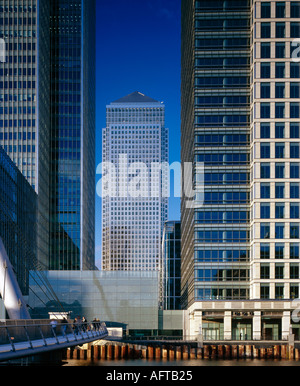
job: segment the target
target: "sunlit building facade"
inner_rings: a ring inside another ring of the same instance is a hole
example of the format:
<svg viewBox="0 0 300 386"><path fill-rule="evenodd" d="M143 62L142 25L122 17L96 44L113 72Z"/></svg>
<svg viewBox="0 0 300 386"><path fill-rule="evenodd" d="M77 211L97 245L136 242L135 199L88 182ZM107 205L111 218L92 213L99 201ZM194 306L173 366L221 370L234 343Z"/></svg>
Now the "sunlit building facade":
<svg viewBox="0 0 300 386"><path fill-rule="evenodd" d="M291 328L299 333L299 327L292 318L292 300L299 297L299 82L299 64L297 60L295 40L300 38L300 1L233 0L229 1L219 1L183 0L182 5L182 162L194 162L192 185L197 189L201 185L203 196L196 196L192 207L187 196L182 201L182 296L184 306L193 317L187 317L190 333L202 334L207 338L279 338L288 336Z"/></svg>
<svg viewBox="0 0 300 386"><path fill-rule="evenodd" d="M161 244L163 227L168 215L168 197L163 194L165 182L156 172L162 163L168 163L168 132L165 126L165 105L139 92L135 92L114 102L107 106L107 126L103 131L103 164L111 164L115 174L110 174L112 178L108 179L109 187L104 183L102 188L102 235L103 239L102 268L106 270L144 270L148 271L159 270L161 265Z"/></svg>

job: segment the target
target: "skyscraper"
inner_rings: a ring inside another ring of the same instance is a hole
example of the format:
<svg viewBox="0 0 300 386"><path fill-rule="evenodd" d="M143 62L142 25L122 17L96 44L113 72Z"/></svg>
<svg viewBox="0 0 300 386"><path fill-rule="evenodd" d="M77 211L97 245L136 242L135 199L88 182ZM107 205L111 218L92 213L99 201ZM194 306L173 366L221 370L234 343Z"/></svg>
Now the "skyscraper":
<svg viewBox="0 0 300 386"><path fill-rule="evenodd" d="M50 163L50 268L56 270L94 269L95 195L95 0L76 0L71 2L66 0L51 1L50 12L50 37L51 131L50 144L51 148Z"/></svg>
<svg viewBox="0 0 300 386"><path fill-rule="evenodd" d="M299 88L299 62L292 57L297 46L293 40L300 37L300 3L296 1L235 0L220 1L182 0L182 162L194 162L192 186L204 189L203 200L196 194L192 208L187 197L182 200L182 293L184 305L196 319L188 324L193 331L202 331L207 337L226 336L266 336L269 332L272 336L287 335L290 327L297 328L291 316L292 299L299 296ZM273 317L263 307L270 307L272 300L285 300L285 310L277 305L278 320L272 320L268 326L266 319ZM219 311L212 312L208 301L218 301ZM205 315L219 314L212 323ZM235 319L242 307L244 320ZM197 163L204 165L204 173L197 167ZM270 303L257 303L262 299Z"/></svg>
<svg viewBox="0 0 300 386"><path fill-rule="evenodd" d="M0 2L0 37L6 41L6 62L1 65L0 74L0 81L2 92L0 96L0 143L38 194L38 258L45 268L61 270L70 269L94 269L94 205L95 185L94 181L95 161L95 0L61 1L34 1L16 1Z"/></svg>
<svg viewBox="0 0 300 386"><path fill-rule="evenodd" d="M102 266L104 270L159 270L161 261L161 243L163 227L168 215L168 197L162 194L165 182L156 174L154 168L168 162L168 133L165 127L165 105L139 92L135 92L107 105L107 124L103 132L103 166L111 165L110 174L112 178L108 181L109 187L103 185L102 208L102 231L103 241Z"/></svg>

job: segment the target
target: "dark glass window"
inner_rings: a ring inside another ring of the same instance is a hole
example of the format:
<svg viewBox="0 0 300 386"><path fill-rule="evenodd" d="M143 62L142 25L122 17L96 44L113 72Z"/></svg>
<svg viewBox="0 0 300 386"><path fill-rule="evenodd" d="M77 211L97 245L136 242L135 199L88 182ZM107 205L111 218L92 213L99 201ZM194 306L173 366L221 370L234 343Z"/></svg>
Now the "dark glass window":
<svg viewBox="0 0 300 386"><path fill-rule="evenodd" d="M276 83L275 86L275 98L284 98L285 96L285 84L283 83Z"/></svg>
<svg viewBox="0 0 300 386"><path fill-rule="evenodd" d="M285 194L285 184L283 183L276 183L275 186L275 198L284 198Z"/></svg>
<svg viewBox="0 0 300 386"><path fill-rule="evenodd" d="M271 12L270 2L262 2L261 5L261 18L270 18L270 10Z"/></svg>
<svg viewBox="0 0 300 386"><path fill-rule="evenodd" d="M285 156L285 143L275 143L275 158L284 158Z"/></svg>
<svg viewBox="0 0 300 386"><path fill-rule="evenodd" d="M263 138L270 138L270 124L268 123L261 123L260 128L260 137Z"/></svg>
<svg viewBox="0 0 300 386"><path fill-rule="evenodd" d="M261 118L270 118L270 103L261 103L260 109L261 111Z"/></svg>
<svg viewBox="0 0 300 386"><path fill-rule="evenodd" d="M299 158L299 143L290 143L290 158Z"/></svg>
<svg viewBox="0 0 300 386"><path fill-rule="evenodd" d="M275 258L278 259L283 259L284 257L284 244L276 243L275 246Z"/></svg>
<svg viewBox="0 0 300 386"><path fill-rule="evenodd" d="M290 77L294 79L296 78L300 78L300 63L296 62L291 62L290 65Z"/></svg>
<svg viewBox="0 0 300 386"><path fill-rule="evenodd" d="M260 230L261 230L260 235L261 239L269 239L270 237L270 224L268 223L261 223Z"/></svg>
<svg viewBox="0 0 300 386"><path fill-rule="evenodd" d="M284 18L285 16L285 2L276 2L276 18Z"/></svg>
<svg viewBox="0 0 300 386"><path fill-rule="evenodd" d="M284 123L280 123L280 122L275 124L275 138L284 138L285 136L285 127Z"/></svg>
<svg viewBox="0 0 300 386"><path fill-rule="evenodd" d="M269 199L270 197L270 183L261 183L260 188L261 186L261 199Z"/></svg>
<svg viewBox="0 0 300 386"><path fill-rule="evenodd" d="M275 63L275 77L278 78L285 78L285 63L284 63L279 62Z"/></svg>
<svg viewBox="0 0 300 386"><path fill-rule="evenodd" d="M298 22L292 22L290 23L291 33L291 38L299 38L300 36L300 23Z"/></svg>
<svg viewBox="0 0 300 386"><path fill-rule="evenodd" d="M261 58L270 58L270 43L268 42L262 42L261 45Z"/></svg>
<svg viewBox="0 0 300 386"><path fill-rule="evenodd" d="M261 158L270 158L270 144L268 143L261 143Z"/></svg>
<svg viewBox="0 0 300 386"><path fill-rule="evenodd" d="M291 1L291 18L300 18L300 2L298 1Z"/></svg>
<svg viewBox="0 0 300 386"><path fill-rule="evenodd" d="M299 138L299 123L290 123L290 138Z"/></svg>
<svg viewBox="0 0 300 386"><path fill-rule="evenodd" d="M290 258L293 259L299 259L299 244L297 243L291 243L290 246Z"/></svg>
<svg viewBox="0 0 300 386"><path fill-rule="evenodd" d="M270 178L270 164L268 163L261 163L261 178Z"/></svg>
<svg viewBox="0 0 300 386"><path fill-rule="evenodd" d="M275 103L275 118L285 118L285 103Z"/></svg>
<svg viewBox="0 0 300 386"><path fill-rule="evenodd" d="M290 85L290 98L299 98L300 96L300 83L291 82Z"/></svg>
<svg viewBox="0 0 300 386"><path fill-rule="evenodd" d="M270 83L261 83L261 98L270 98Z"/></svg>
<svg viewBox="0 0 300 386"><path fill-rule="evenodd" d="M285 38L285 23L283 22L280 22L276 23L276 38Z"/></svg>
<svg viewBox="0 0 300 386"><path fill-rule="evenodd" d="M293 219L299 219L299 203L291 203L290 206L290 218Z"/></svg>
<svg viewBox="0 0 300 386"><path fill-rule="evenodd" d="M291 223L290 226L290 238L295 239L299 239L299 223Z"/></svg>
<svg viewBox="0 0 300 386"><path fill-rule="evenodd" d="M270 244L261 243L260 248L260 258L263 259L269 259L270 257Z"/></svg>
<svg viewBox="0 0 300 386"><path fill-rule="evenodd" d="M270 23L268 22L266 23L261 23L261 38L270 38L271 36L271 30Z"/></svg>
<svg viewBox="0 0 300 386"><path fill-rule="evenodd" d="M278 239L283 239L284 237L284 224L282 223L276 223L275 226L275 238Z"/></svg>
<svg viewBox="0 0 300 386"><path fill-rule="evenodd" d="M291 163L290 166L290 178L299 178L299 163Z"/></svg>
<svg viewBox="0 0 300 386"><path fill-rule="evenodd" d="M275 218L278 219L283 219L284 217L284 211L285 207L284 203L275 203Z"/></svg>
<svg viewBox="0 0 300 386"><path fill-rule="evenodd" d="M284 178L285 176L285 167L284 163L276 163L275 166L275 178Z"/></svg>
<svg viewBox="0 0 300 386"><path fill-rule="evenodd" d="M285 43L283 42L276 42L275 45L275 57L278 58L285 58Z"/></svg>
<svg viewBox="0 0 300 386"><path fill-rule="evenodd" d="M290 183L290 198L300 198L300 193L299 195L300 190L299 187L299 183Z"/></svg>
<svg viewBox="0 0 300 386"><path fill-rule="evenodd" d="M268 63L262 62L261 65L261 76L262 80L264 78L270 78L270 63Z"/></svg>

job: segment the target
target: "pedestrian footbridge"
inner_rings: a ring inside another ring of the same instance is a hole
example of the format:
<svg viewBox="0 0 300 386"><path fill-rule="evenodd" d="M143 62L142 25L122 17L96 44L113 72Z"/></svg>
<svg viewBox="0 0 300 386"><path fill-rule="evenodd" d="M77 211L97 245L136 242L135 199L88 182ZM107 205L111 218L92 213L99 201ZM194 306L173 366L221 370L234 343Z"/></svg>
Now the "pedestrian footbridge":
<svg viewBox="0 0 300 386"><path fill-rule="evenodd" d="M108 332L104 323L84 323L74 326L72 322L63 323L59 319L56 325L52 325L49 320L32 320L19 320L15 321L9 320L0 324L0 362L4 362L25 357L36 355L57 350L61 350L70 347L84 344L103 339L108 336Z"/></svg>

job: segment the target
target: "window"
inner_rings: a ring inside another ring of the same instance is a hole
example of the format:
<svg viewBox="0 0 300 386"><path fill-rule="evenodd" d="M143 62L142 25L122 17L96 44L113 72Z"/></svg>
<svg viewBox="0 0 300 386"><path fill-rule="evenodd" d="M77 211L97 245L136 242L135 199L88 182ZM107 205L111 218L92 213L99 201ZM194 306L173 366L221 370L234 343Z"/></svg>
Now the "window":
<svg viewBox="0 0 300 386"><path fill-rule="evenodd" d="M261 3L261 18L270 18L270 2L263 2L265 3Z"/></svg>
<svg viewBox="0 0 300 386"><path fill-rule="evenodd" d="M268 42L262 42L261 45L261 58L270 58L270 43Z"/></svg>
<svg viewBox="0 0 300 386"><path fill-rule="evenodd" d="M270 244L261 243L260 248L260 258L263 259L269 259L270 257Z"/></svg>
<svg viewBox="0 0 300 386"><path fill-rule="evenodd" d="M270 103L261 103L261 118L270 118Z"/></svg>
<svg viewBox="0 0 300 386"><path fill-rule="evenodd" d="M275 63L275 77L278 78L285 78L285 63L284 63L279 62Z"/></svg>
<svg viewBox="0 0 300 386"><path fill-rule="evenodd" d="M300 2L298 1L291 1L291 18L300 18Z"/></svg>
<svg viewBox="0 0 300 386"><path fill-rule="evenodd" d="M290 166L290 178L299 178L299 163L291 163Z"/></svg>
<svg viewBox="0 0 300 386"><path fill-rule="evenodd" d="M290 246L290 259L299 259L299 243L291 243Z"/></svg>
<svg viewBox="0 0 300 386"><path fill-rule="evenodd" d="M290 198L300 198L299 191L300 191L299 187L299 183L290 183Z"/></svg>
<svg viewBox="0 0 300 386"><path fill-rule="evenodd" d="M269 239L270 237L270 224L268 223L261 223L260 226L260 238L263 239Z"/></svg>
<svg viewBox="0 0 300 386"><path fill-rule="evenodd" d="M284 212L285 204L283 203L275 203L275 218L278 219L283 219L284 217Z"/></svg>
<svg viewBox="0 0 300 386"><path fill-rule="evenodd" d="M260 289L260 298L263 299L269 299L269 285L265 284L261 284Z"/></svg>
<svg viewBox="0 0 300 386"><path fill-rule="evenodd" d="M300 67L298 62L291 62L290 65L290 77L295 79L296 78L300 78Z"/></svg>
<svg viewBox="0 0 300 386"><path fill-rule="evenodd" d="M261 163L261 178L270 178L270 164L268 163Z"/></svg>
<svg viewBox="0 0 300 386"><path fill-rule="evenodd" d="M291 203L290 206L290 218L293 219L299 219L299 203Z"/></svg>
<svg viewBox="0 0 300 386"><path fill-rule="evenodd" d="M275 226L275 239L283 239L284 237L284 224L282 223L276 223Z"/></svg>
<svg viewBox="0 0 300 386"><path fill-rule="evenodd" d="M275 138L284 138L285 136L285 127L284 123L282 123L278 122L280 123L275 123Z"/></svg>
<svg viewBox="0 0 300 386"><path fill-rule="evenodd" d="M270 144L268 143L261 143L261 158L270 158Z"/></svg>
<svg viewBox="0 0 300 386"><path fill-rule="evenodd" d="M285 23L283 22L277 22L276 25L276 38L285 38Z"/></svg>
<svg viewBox="0 0 300 386"><path fill-rule="evenodd" d="M261 63L261 78L270 78L270 63L266 63L265 62Z"/></svg>
<svg viewBox="0 0 300 386"><path fill-rule="evenodd" d="M285 156L284 152L285 148L285 143L275 143L275 158L284 158Z"/></svg>
<svg viewBox="0 0 300 386"><path fill-rule="evenodd" d="M260 137L263 138L270 138L270 124L268 123L261 123L260 128L260 135L261 133Z"/></svg>
<svg viewBox="0 0 300 386"><path fill-rule="evenodd" d="M285 96L285 84L283 83L276 83L275 86L275 98L284 98Z"/></svg>
<svg viewBox="0 0 300 386"><path fill-rule="evenodd" d="M266 264L261 264L260 271L260 278L263 279L269 279L270 277L270 267L268 263L268 265Z"/></svg>
<svg viewBox="0 0 300 386"><path fill-rule="evenodd" d="M291 104L290 102L290 118L299 118L300 116L300 104L296 102L292 102Z"/></svg>
<svg viewBox="0 0 300 386"><path fill-rule="evenodd" d="M291 223L290 226L290 238L293 239L299 239L299 223Z"/></svg>
<svg viewBox="0 0 300 386"><path fill-rule="evenodd" d="M275 103L275 118L284 118L285 116L285 104L283 103Z"/></svg>
<svg viewBox="0 0 300 386"><path fill-rule="evenodd" d="M299 297L299 285L297 284L292 283L291 285L290 283L290 299L298 299Z"/></svg>
<svg viewBox="0 0 300 386"><path fill-rule="evenodd" d="M284 244L278 243L276 243L275 246L275 259L283 259L284 257Z"/></svg>
<svg viewBox="0 0 300 386"><path fill-rule="evenodd" d="M299 158L299 143L290 143L290 158Z"/></svg>
<svg viewBox="0 0 300 386"><path fill-rule="evenodd" d="M291 32L290 30L291 38L299 38L300 36L300 23L298 22L291 22L290 24Z"/></svg>
<svg viewBox="0 0 300 386"><path fill-rule="evenodd" d="M290 138L299 138L299 123L290 123Z"/></svg>
<svg viewBox="0 0 300 386"><path fill-rule="evenodd" d="M270 83L261 83L261 98L270 98Z"/></svg>
<svg viewBox="0 0 300 386"><path fill-rule="evenodd" d="M275 57L278 58L285 58L285 43L283 42L276 42L275 45Z"/></svg>
<svg viewBox="0 0 300 386"><path fill-rule="evenodd" d="M275 183L275 198L284 198L285 192L285 184L283 183Z"/></svg>
<svg viewBox="0 0 300 386"><path fill-rule="evenodd" d="M284 178L285 176L285 167L284 163L275 163L275 178Z"/></svg>
<svg viewBox="0 0 300 386"><path fill-rule="evenodd" d="M261 183L260 187L261 189L261 198L264 199L269 199L270 197L270 183Z"/></svg>
<svg viewBox="0 0 300 386"><path fill-rule="evenodd" d="M285 2L277 2L276 5L276 18L284 18L285 16Z"/></svg>
<svg viewBox="0 0 300 386"><path fill-rule="evenodd" d="M300 83L291 82L290 85L290 98L299 98L300 96Z"/></svg>
<svg viewBox="0 0 300 386"><path fill-rule="evenodd" d="M261 204L260 217L262 219L266 219L270 218L270 204L262 204L264 203Z"/></svg>
<svg viewBox="0 0 300 386"><path fill-rule="evenodd" d="M284 286L281 284L275 284L275 299L283 299L284 297Z"/></svg>
<svg viewBox="0 0 300 386"><path fill-rule="evenodd" d="M275 264L275 279L283 279L284 277L284 265L280 264Z"/></svg>
<svg viewBox="0 0 300 386"><path fill-rule="evenodd" d="M268 22L264 22L266 23L261 23L261 37L262 39L266 38L270 38L271 36L271 30L270 23Z"/></svg>

